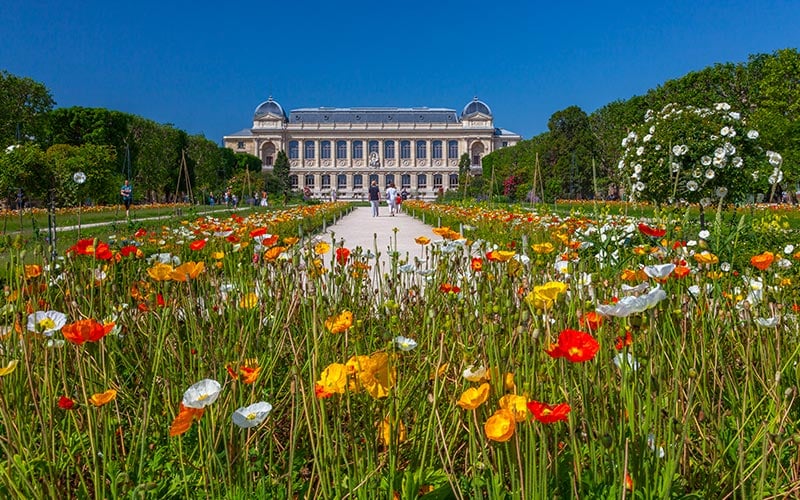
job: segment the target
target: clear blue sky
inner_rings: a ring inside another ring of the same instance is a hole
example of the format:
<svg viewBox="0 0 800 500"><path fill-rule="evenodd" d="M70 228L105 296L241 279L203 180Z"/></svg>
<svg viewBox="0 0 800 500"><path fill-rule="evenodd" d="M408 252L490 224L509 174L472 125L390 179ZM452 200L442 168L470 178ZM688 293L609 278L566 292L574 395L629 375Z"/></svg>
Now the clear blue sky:
<svg viewBox="0 0 800 500"><path fill-rule="evenodd" d="M800 0L623 2L449 1L254 1L214 2L192 1L11 1L0 7L0 69L45 83L59 106L102 107L136 114L220 141L222 136L250 126L255 107L271 95L287 109L322 106L424 106L460 109L476 95L492 108L497 125L528 138L546 130L550 114L575 104L589 113L609 102L641 94L665 81L719 62L745 62L749 55L800 46Z"/></svg>

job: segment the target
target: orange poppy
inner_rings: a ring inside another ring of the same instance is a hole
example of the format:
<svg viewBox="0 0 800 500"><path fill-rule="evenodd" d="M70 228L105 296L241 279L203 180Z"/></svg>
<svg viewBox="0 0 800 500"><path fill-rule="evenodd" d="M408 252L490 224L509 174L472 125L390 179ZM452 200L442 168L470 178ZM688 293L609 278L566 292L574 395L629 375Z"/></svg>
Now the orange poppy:
<svg viewBox="0 0 800 500"><path fill-rule="evenodd" d="M750 259L750 263L759 270L763 271L770 267L770 265L774 262L775 256L773 253L766 251L761 254L754 256Z"/></svg>
<svg viewBox="0 0 800 500"><path fill-rule="evenodd" d="M195 420L199 421L204 412L205 408L191 408L185 407L181 402L179 412L173 421L169 431L171 437L180 435L188 431Z"/></svg>
<svg viewBox="0 0 800 500"><path fill-rule="evenodd" d="M207 243L205 239L198 239L200 240L195 240L191 242L189 246L191 250L196 251L198 251L204 248L206 244Z"/></svg>
<svg viewBox="0 0 800 500"><path fill-rule="evenodd" d="M116 398L117 390L111 389L102 393L97 393L89 398L89 402L95 406L98 407L102 406L112 401Z"/></svg>
<svg viewBox="0 0 800 500"><path fill-rule="evenodd" d="M113 329L115 323L110 323L106 325L101 324L92 319L85 319L70 323L65 325L62 329L62 333L65 339L77 345L81 345L85 342L95 342L100 340L109 332Z"/></svg>

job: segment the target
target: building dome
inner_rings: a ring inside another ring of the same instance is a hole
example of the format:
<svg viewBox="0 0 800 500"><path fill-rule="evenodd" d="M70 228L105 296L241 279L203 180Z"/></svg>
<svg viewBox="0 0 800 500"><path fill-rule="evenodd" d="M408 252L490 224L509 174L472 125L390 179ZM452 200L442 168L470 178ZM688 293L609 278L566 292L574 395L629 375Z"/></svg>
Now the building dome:
<svg viewBox="0 0 800 500"><path fill-rule="evenodd" d="M286 115L281 105L270 96L267 101L260 104L255 111L254 115L254 119L258 120L269 115L282 118L282 119L286 120Z"/></svg>
<svg viewBox="0 0 800 500"><path fill-rule="evenodd" d="M465 106L461 114L462 117L469 116L478 113L486 115L492 118L492 114L490 108L484 102L480 100L476 97Z"/></svg>

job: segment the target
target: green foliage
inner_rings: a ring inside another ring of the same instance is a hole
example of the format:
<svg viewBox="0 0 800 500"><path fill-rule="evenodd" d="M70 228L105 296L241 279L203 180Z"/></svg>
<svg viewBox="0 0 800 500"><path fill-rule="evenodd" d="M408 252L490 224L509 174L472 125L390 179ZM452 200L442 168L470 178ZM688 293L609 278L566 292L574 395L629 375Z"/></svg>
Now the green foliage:
<svg viewBox="0 0 800 500"><path fill-rule="evenodd" d="M47 161L44 153L38 145L32 144L25 144L14 148L10 151L0 151L0 195L5 198L10 206L18 188L22 188L28 199L46 199L49 189L54 187L51 166ZM44 183L42 179L48 179Z"/></svg>
<svg viewBox="0 0 800 500"><path fill-rule="evenodd" d="M4 149L11 144L16 144L39 138L43 127L43 116L54 106L55 102L46 86L27 77L19 77L2 70L0 74L0 149Z"/></svg>
<svg viewBox="0 0 800 500"><path fill-rule="evenodd" d="M110 146L87 144L76 146L59 144L49 148L46 153L46 159L51 169L54 182L54 195L57 206L74 206L87 200L91 200L95 204L111 204L118 203L120 199L119 188L123 181L122 176L115 172L116 156L114 149ZM85 184L79 185L73 180L73 175L77 172L83 172L86 176Z"/></svg>
<svg viewBox="0 0 800 500"><path fill-rule="evenodd" d="M274 179L272 186L275 191L268 191L272 194L284 194L288 192L290 188L290 165L288 157L285 151L281 150L277 154L272 171Z"/></svg>

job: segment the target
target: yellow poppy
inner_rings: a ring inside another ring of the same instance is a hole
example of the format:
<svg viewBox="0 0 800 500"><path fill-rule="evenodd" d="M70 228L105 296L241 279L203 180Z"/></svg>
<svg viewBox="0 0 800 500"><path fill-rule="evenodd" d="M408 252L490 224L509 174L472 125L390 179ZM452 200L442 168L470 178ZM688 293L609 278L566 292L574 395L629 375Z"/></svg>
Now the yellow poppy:
<svg viewBox="0 0 800 500"><path fill-rule="evenodd" d="M719 258L714 254L707 251L696 253L693 256L694 260L699 264L716 264L719 262Z"/></svg>
<svg viewBox="0 0 800 500"><path fill-rule="evenodd" d="M564 283L558 282L549 282L539 286L534 286L534 290L525 297L526 302L538 309L546 309L552 307L554 303L560 295L566 292L568 286Z"/></svg>
<svg viewBox="0 0 800 500"><path fill-rule="evenodd" d="M170 274L172 280L175 281L185 282L189 279L196 279L198 275L204 271L204 262L194 262L190 261L183 264L174 269Z"/></svg>
<svg viewBox="0 0 800 500"><path fill-rule="evenodd" d="M291 246L299 242L299 238L297 237L285 237L284 239L283 237L283 241L287 246Z"/></svg>
<svg viewBox="0 0 800 500"><path fill-rule="evenodd" d="M488 419L485 423L484 428L487 438L493 441L500 442L506 442L512 437L515 431L516 423L515 417L511 411L504 409L500 409L495 412L493 416Z"/></svg>
<svg viewBox="0 0 800 500"><path fill-rule="evenodd" d="M517 422L522 422L527 420L529 415L529 411L527 407L528 397L511 394L509 394L502 397L499 402L500 407L511 412Z"/></svg>
<svg viewBox="0 0 800 500"><path fill-rule="evenodd" d="M350 359L347 364L348 371L355 374L356 378L354 385L358 389L363 389L367 392L374 398L379 399L388 396L390 389L394 386L396 379L396 370L390 366L389 357L385 352L377 352L368 357L366 356L356 356Z"/></svg>
<svg viewBox="0 0 800 500"><path fill-rule="evenodd" d="M539 244L533 244L532 247L533 251L538 254L548 254L554 252L555 248L550 242L546 242Z"/></svg>
<svg viewBox="0 0 800 500"><path fill-rule="evenodd" d="M417 244L423 245L426 245L430 243L431 239L424 236L420 236L414 239Z"/></svg>
<svg viewBox="0 0 800 500"><path fill-rule="evenodd" d="M148 274L154 281L165 281L171 279L171 274L174 270L171 265L159 262L152 267L146 270Z"/></svg>
<svg viewBox="0 0 800 500"><path fill-rule="evenodd" d="M18 364L18 360L12 360L8 362L8 364L4 367L0 368L0 377L8 375L14 372Z"/></svg>
<svg viewBox="0 0 800 500"><path fill-rule="evenodd" d="M488 399L490 389L490 385L487 383L483 383L477 388L469 388L463 392L457 403L458 406L466 410L474 410L482 404Z"/></svg>
<svg viewBox="0 0 800 500"><path fill-rule="evenodd" d="M346 366L340 363L333 363L324 369L315 385L315 393L318 398L328 397L334 394L343 394L347 385L347 370Z"/></svg>
<svg viewBox="0 0 800 500"><path fill-rule="evenodd" d="M239 307L245 309L251 309L257 306L259 298L255 293L251 292L241 298L239 302Z"/></svg>
<svg viewBox="0 0 800 500"><path fill-rule="evenodd" d="M325 322L326 328L332 333L343 333L353 325L353 314L349 311L346 310L338 315L330 316Z"/></svg>
<svg viewBox="0 0 800 500"><path fill-rule="evenodd" d="M324 242L318 242L314 247L314 253L317 255L324 255L330 252L330 246L328 243Z"/></svg>
<svg viewBox="0 0 800 500"><path fill-rule="evenodd" d="M117 391L111 388L110 390L100 393L95 394L89 398L89 402L94 406L99 407L104 405L112 401L116 398Z"/></svg>
<svg viewBox="0 0 800 500"><path fill-rule="evenodd" d="M407 440L407 431L405 426L401 420L398 420L396 424L392 425L388 416L377 424L379 441L385 446L389 446L391 444L398 444Z"/></svg>

